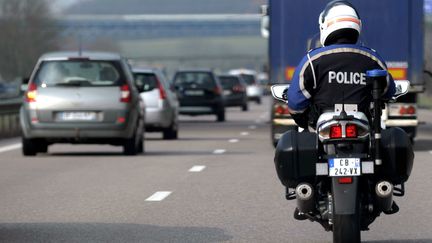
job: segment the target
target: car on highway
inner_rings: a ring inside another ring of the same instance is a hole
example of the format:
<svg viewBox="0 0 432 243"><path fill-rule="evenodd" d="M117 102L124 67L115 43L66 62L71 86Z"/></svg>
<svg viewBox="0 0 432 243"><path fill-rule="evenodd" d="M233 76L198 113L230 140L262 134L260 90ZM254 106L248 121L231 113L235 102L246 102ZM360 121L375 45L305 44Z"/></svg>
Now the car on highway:
<svg viewBox="0 0 432 243"><path fill-rule="evenodd" d="M198 115L203 115L212 114L216 115L218 123L225 121L225 103L223 94L223 90L218 78L215 75L212 70L190 69L192 70L181 70L176 72L173 79L174 88L176 89L180 104L180 114L191 115L193 116Z"/></svg>
<svg viewBox="0 0 432 243"><path fill-rule="evenodd" d="M243 78L247 85L247 90L246 88L248 99L254 101L258 104L261 104L261 101L263 93L263 89L259 83L257 81L257 75L256 71L247 69L234 69L229 71L229 74L234 75L239 75Z"/></svg>
<svg viewBox="0 0 432 243"><path fill-rule="evenodd" d="M219 75L219 79L223 88L223 93L225 97L225 106L227 107L240 106L243 112L248 110L248 100L246 92L246 88L247 86L241 76L235 75Z"/></svg>
<svg viewBox="0 0 432 243"><path fill-rule="evenodd" d="M145 104L145 128L146 132L162 132L163 136L163 139L178 139L178 126L179 104L174 88L170 84L165 77L165 76L159 69L145 68L134 68L133 72L135 79L135 83Z"/></svg>
<svg viewBox="0 0 432 243"><path fill-rule="evenodd" d="M28 86L20 113L20 122L22 130L22 151L25 156L33 156L39 153L46 153L49 145L56 143L66 143L79 144L83 143L96 144L108 144L122 146L125 155L134 155L144 151L144 104L133 82L133 76L127 61L118 54L97 52L57 52L45 54L39 59L29 80Z"/></svg>

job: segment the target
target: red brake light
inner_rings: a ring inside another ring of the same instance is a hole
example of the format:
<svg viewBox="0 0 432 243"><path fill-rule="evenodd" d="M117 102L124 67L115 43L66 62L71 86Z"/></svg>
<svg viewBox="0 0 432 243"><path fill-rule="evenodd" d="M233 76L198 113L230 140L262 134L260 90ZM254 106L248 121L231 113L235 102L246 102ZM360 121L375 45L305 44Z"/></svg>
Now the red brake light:
<svg viewBox="0 0 432 243"><path fill-rule="evenodd" d="M339 179L338 177L338 182L341 184L351 184L353 180L353 178L351 177L340 177Z"/></svg>
<svg viewBox="0 0 432 243"><path fill-rule="evenodd" d="M125 84L120 87L121 93L121 97L120 101L126 103L132 102L131 101L131 92L129 87L128 84Z"/></svg>
<svg viewBox="0 0 432 243"><path fill-rule="evenodd" d="M243 86L241 85L237 85L233 87L233 91L240 92L244 92L245 90Z"/></svg>
<svg viewBox="0 0 432 243"><path fill-rule="evenodd" d="M218 95L222 94L222 89L220 87L216 86L213 91L214 91L215 94Z"/></svg>
<svg viewBox="0 0 432 243"><path fill-rule="evenodd" d="M349 138L356 138L357 136L357 126L354 124L347 124L346 127L346 137Z"/></svg>
<svg viewBox="0 0 432 243"><path fill-rule="evenodd" d="M416 113L416 108L414 106L410 105L411 106L401 106L399 110L399 114L402 115L415 115Z"/></svg>
<svg viewBox="0 0 432 243"><path fill-rule="evenodd" d="M157 83L159 91L160 97L160 99L164 100L165 98L166 100L167 95L165 90L163 86L159 80L157 78L157 82L159 83Z"/></svg>
<svg viewBox="0 0 432 243"><path fill-rule="evenodd" d="M407 114L414 115L416 112L416 108L413 106L409 106L407 110Z"/></svg>
<svg viewBox="0 0 432 243"><path fill-rule="evenodd" d="M25 101L29 103L34 102L36 102L37 92L37 85L34 83L29 83L27 92L26 93L25 97Z"/></svg>
<svg viewBox="0 0 432 243"><path fill-rule="evenodd" d="M338 138L342 138L342 128L340 124L336 125L334 125L330 127L330 138L333 139Z"/></svg>
<svg viewBox="0 0 432 243"><path fill-rule="evenodd" d="M284 115L289 114L289 110L287 105L276 105L275 109L274 113L275 111L275 115Z"/></svg>

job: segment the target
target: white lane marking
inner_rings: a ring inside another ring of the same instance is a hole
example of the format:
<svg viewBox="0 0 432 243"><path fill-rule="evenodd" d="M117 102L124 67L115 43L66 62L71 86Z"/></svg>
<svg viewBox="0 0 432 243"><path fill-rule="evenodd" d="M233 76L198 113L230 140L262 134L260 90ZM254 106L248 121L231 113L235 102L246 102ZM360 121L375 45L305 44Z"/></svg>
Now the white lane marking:
<svg viewBox="0 0 432 243"><path fill-rule="evenodd" d="M232 139L228 140L230 143L235 143L239 142L239 139Z"/></svg>
<svg viewBox="0 0 432 243"><path fill-rule="evenodd" d="M240 134L241 136L245 136L249 135L249 132L241 132Z"/></svg>
<svg viewBox="0 0 432 243"><path fill-rule="evenodd" d="M193 166L190 170L189 168L189 172L199 172L203 171L206 167L207 166L199 165L195 165L197 166Z"/></svg>
<svg viewBox="0 0 432 243"><path fill-rule="evenodd" d="M253 125L252 125L248 127L249 129L253 130L257 129L257 126Z"/></svg>
<svg viewBox="0 0 432 243"><path fill-rule="evenodd" d="M18 149L22 147L22 144L20 143L16 143L18 144L14 144L6 146L0 148L0 153L8 152L9 151Z"/></svg>
<svg viewBox="0 0 432 243"><path fill-rule="evenodd" d="M165 199L167 197L173 192L170 191L159 191L155 193L151 196L144 201L161 201Z"/></svg>
<svg viewBox="0 0 432 243"><path fill-rule="evenodd" d="M213 151L213 154L223 154L227 151L224 149L217 149Z"/></svg>
<svg viewBox="0 0 432 243"><path fill-rule="evenodd" d="M266 117L270 114L267 112L265 113L264 113L261 115L260 116L261 119L267 118Z"/></svg>

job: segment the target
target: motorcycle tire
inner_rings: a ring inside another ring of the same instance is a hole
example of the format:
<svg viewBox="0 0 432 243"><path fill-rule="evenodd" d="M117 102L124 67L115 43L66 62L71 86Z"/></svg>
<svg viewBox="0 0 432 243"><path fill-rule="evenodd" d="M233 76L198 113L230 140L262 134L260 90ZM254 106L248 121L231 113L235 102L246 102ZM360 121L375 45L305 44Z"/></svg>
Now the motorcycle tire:
<svg viewBox="0 0 432 243"><path fill-rule="evenodd" d="M361 235L360 218L359 209L357 209L355 214L351 215L333 215L333 243L357 243L361 242Z"/></svg>

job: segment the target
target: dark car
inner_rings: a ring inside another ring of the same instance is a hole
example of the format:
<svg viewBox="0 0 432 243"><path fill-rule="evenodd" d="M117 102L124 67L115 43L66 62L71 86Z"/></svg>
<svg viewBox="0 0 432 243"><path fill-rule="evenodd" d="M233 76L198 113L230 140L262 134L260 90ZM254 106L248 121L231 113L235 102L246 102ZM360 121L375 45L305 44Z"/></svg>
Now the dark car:
<svg viewBox="0 0 432 243"><path fill-rule="evenodd" d="M222 86L217 78L211 70L183 70L176 72L173 81L173 83L176 89L180 104L180 114L191 115L198 115L215 114L219 122L225 121L225 106Z"/></svg>
<svg viewBox="0 0 432 243"><path fill-rule="evenodd" d="M229 107L236 106L240 106L244 112L248 110L248 100L246 92L246 88L247 86L243 79L239 76L233 75L220 75L219 79L223 88L223 93L225 97L225 106Z"/></svg>

